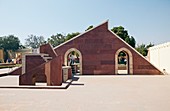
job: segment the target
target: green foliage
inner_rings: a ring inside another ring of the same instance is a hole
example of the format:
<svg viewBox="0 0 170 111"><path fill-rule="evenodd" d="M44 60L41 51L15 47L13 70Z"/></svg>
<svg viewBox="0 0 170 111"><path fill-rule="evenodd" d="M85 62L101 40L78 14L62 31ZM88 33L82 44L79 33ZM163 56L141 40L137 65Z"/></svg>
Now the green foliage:
<svg viewBox="0 0 170 111"><path fill-rule="evenodd" d="M79 32L74 32L76 33L67 34L66 39L66 41L80 34Z"/></svg>
<svg viewBox="0 0 170 111"><path fill-rule="evenodd" d="M124 53L126 52L121 51L118 56L122 56L122 57L127 55Z"/></svg>
<svg viewBox="0 0 170 111"><path fill-rule="evenodd" d="M145 44L140 44L142 45L137 45L136 50L144 56L148 55L147 54L147 49Z"/></svg>
<svg viewBox="0 0 170 111"><path fill-rule="evenodd" d="M121 26L117 27L114 27L110 30L116 34L130 45L135 48L136 42L133 36L130 37L127 30L123 29L125 28Z"/></svg>
<svg viewBox="0 0 170 111"><path fill-rule="evenodd" d="M86 31L93 28L93 25L91 25L84 31Z"/></svg>
<svg viewBox="0 0 170 111"><path fill-rule="evenodd" d="M7 68L12 68L17 66L13 64L12 65L10 64L8 65L2 65L1 64L0 69Z"/></svg>
<svg viewBox="0 0 170 111"><path fill-rule="evenodd" d="M125 28L121 26L117 27L114 27L110 30L112 31L124 40L128 37L129 37L128 34L127 30L123 29Z"/></svg>
<svg viewBox="0 0 170 111"><path fill-rule="evenodd" d="M3 37L0 37L0 49L3 49Z"/></svg>
<svg viewBox="0 0 170 111"><path fill-rule="evenodd" d="M40 45L44 44L46 42L43 36L29 35L27 39L25 39L26 41L26 43L25 43L27 47L36 48L40 47Z"/></svg>
<svg viewBox="0 0 170 111"><path fill-rule="evenodd" d="M148 50L149 47L151 47L155 45L151 43L146 46Z"/></svg>
<svg viewBox="0 0 170 111"><path fill-rule="evenodd" d="M147 56L148 52L148 48L154 46L154 44L153 44L149 43L151 44L145 45L146 44L137 45L136 50L144 56Z"/></svg>
<svg viewBox="0 0 170 111"><path fill-rule="evenodd" d="M26 47L25 46L21 44L19 47L19 49L25 49Z"/></svg>
<svg viewBox="0 0 170 111"><path fill-rule="evenodd" d="M53 47L57 46L66 41L80 34L79 32L74 32L76 33L67 34L67 36L64 35L59 33L55 35L53 35L49 38L48 39L48 43L50 43Z"/></svg>
<svg viewBox="0 0 170 111"><path fill-rule="evenodd" d="M18 37L16 37L13 35L8 35L10 36L6 36L0 37L0 49L3 49L4 51L4 59L5 63L6 61L9 57L8 50L16 51L17 50L20 48L20 39L19 41Z"/></svg>
<svg viewBox="0 0 170 111"><path fill-rule="evenodd" d="M130 45L134 48L135 48L136 42L133 36L131 36L129 42L126 42L130 44L128 45Z"/></svg>
<svg viewBox="0 0 170 111"><path fill-rule="evenodd" d="M6 50L11 50L15 51L15 50L19 49L20 45L20 41L17 36L16 38L14 35L10 35L8 36L0 37L0 48Z"/></svg>
<svg viewBox="0 0 170 111"><path fill-rule="evenodd" d="M54 47L61 44L62 43L66 41L66 39L64 35L57 33L59 34L53 35L49 38L48 39L48 43L49 43Z"/></svg>

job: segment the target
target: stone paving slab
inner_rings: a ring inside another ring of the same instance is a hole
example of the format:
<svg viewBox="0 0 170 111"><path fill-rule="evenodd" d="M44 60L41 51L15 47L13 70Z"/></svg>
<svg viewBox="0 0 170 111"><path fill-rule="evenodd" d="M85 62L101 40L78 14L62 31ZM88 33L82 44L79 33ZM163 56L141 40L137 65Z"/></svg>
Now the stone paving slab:
<svg viewBox="0 0 170 111"><path fill-rule="evenodd" d="M121 75L119 76L75 76L75 77L71 85L66 89L9 89L0 89L0 111L170 111L170 76L162 76L164 75L156 76L147 76ZM8 84L12 84L17 82L9 79ZM6 83L4 79L4 82L0 77L0 84Z"/></svg>
<svg viewBox="0 0 170 111"><path fill-rule="evenodd" d="M13 71L19 67L14 67L12 68L6 68L0 69L0 77L8 75L8 72L9 74L12 70Z"/></svg>
<svg viewBox="0 0 170 111"><path fill-rule="evenodd" d="M0 84L1 82L0 87L0 89L5 88L5 89L9 88L12 89L10 88L17 89L67 89L71 83L72 81L71 79L66 81L67 82L62 83L62 85L60 86L47 86L46 84L42 83L36 83L36 86L21 85L19 85L19 76L15 75L16 76L11 76L7 75L9 76L0 77Z"/></svg>

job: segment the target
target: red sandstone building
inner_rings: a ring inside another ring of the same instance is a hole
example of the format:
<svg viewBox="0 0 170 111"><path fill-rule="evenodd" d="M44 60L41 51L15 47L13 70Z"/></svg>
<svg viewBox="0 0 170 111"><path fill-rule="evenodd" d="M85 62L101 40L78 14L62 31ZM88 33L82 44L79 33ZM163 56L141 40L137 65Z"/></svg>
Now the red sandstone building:
<svg viewBox="0 0 170 111"><path fill-rule="evenodd" d="M154 66L149 62L139 53L133 48L125 42L119 37L108 29L108 21L102 24L87 31L77 36L58 46L53 49L50 44L42 45L40 48L40 53L46 54L51 57L50 59L44 55L40 54L34 55L26 55L24 59L25 65L23 65L22 70L22 74L20 77L20 85L25 84L29 85L30 84L34 85L36 80L37 81L46 81L48 85L61 85L62 81L62 67L63 65L67 66L69 61L68 58L69 54L73 52L74 50L78 56L79 61L78 63L79 73L83 75L114 75L118 74L119 67L118 60L118 56L120 52L124 52L126 55L127 62L126 66L127 74L134 75L157 75L162 74L161 71ZM11 73L21 72L21 68ZM34 60L34 62L31 61Z"/></svg>

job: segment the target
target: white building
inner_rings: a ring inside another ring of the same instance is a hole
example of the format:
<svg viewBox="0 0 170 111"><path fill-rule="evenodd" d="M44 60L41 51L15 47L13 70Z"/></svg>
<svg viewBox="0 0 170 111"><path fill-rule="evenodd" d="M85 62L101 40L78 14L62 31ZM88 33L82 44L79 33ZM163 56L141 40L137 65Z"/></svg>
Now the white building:
<svg viewBox="0 0 170 111"><path fill-rule="evenodd" d="M149 48L148 54L148 58L151 63L164 72L166 73L164 74L170 74L170 42L168 42L166 43L154 46Z"/></svg>

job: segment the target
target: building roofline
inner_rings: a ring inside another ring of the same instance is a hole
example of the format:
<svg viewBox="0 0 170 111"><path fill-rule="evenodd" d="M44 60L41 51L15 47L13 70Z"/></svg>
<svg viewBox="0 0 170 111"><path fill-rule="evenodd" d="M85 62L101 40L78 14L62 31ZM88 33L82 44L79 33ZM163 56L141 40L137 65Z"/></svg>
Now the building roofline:
<svg viewBox="0 0 170 111"><path fill-rule="evenodd" d="M148 49L149 50L159 49L165 47L170 47L170 42L167 42L165 43L153 46Z"/></svg>
<svg viewBox="0 0 170 111"><path fill-rule="evenodd" d="M74 37L63 43L55 47L54 46L54 50L58 48L71 41L77 38L78 38L83 35L91 31L92 30L93 30L99 27L104 24L108 23L108 20L98 25L97 26L90 29Z"/></svg>
<svg viewBox="0 0 170 111"><path fill-rule="evenodd" d="M93 28L86 31L78 35L63 43L55 47L54 50L58 48L71 41L82 36L83 35L99 27L104 24L108 23L108 20L100 24L95 27L93 27ZM138 56L140 56L145 60L155 67L157 69L163 74L163 72L158 68L150 62L141 54L131 46L122 39L117 35L113 32L107 28L108 30L120 40L128 46L134 51L138 54L140 55Z"/></svg>
<svg viewBox="0 0 170 111"><path fill-rule="evenodd" d="M113 32L110 30L109 31L113 34L120 40L128 46L140 56L147 61L157 69L163 74L164 74L161 70L149 61L140 53L135 49L127 43L117 35Z"/></svg>

